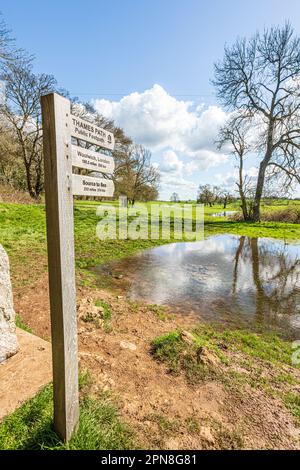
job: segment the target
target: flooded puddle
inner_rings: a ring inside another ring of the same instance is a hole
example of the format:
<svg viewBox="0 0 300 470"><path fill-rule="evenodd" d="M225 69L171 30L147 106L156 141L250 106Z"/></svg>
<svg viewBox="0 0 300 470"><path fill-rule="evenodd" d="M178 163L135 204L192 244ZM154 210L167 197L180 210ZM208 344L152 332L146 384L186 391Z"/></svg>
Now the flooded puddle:
<svg viewBox="0 0 300 470"><path fill-rule="evenodd" d="M230 216L236 213L238 211L228 211L224 210L224 211L216 213L211 214L212 217L225 217Z"/></svg>
<svg viewBox="0 0 300 470"><path fill-rule="evenodd" d="M200 242L186 243L175 243L154 248L133 256L106 264L95 268L103 276L109 276L124 289L132 300L145 301L152 304L169 305L174 312L197 314L202 321L213 321L244 326L250 323L273 329L279 329L283 336L300 340L300 244L286 244L282 241L225 235L219 235L210 237Z"/></svg>

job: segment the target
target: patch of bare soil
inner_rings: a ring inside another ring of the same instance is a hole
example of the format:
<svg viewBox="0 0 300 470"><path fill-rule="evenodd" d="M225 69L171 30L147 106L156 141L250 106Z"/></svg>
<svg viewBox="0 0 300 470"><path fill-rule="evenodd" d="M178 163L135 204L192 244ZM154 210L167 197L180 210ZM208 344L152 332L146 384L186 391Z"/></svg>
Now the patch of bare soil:
<svg viewBox="0 0 300 470"><path fill-rule="evenodd" d="M22 320L32 331L36 335L46 340L50 341L51 337L50 320L50 310L48 286L48 274L44 273L37 281L25 286L23 285L19 286L19 283L14 282L14 306L16 313L20 316Z"/></svg>
<svg viewBox="0 0 300 470"><path fill-rule="evenodd" d="M169 374L165 365L154 360L150 352L150 343L155 337L178 329L189 329L195 322L195 318L167 315L162 320L150 306L130 303L125 297L102 290L90 290L80 288L77 293L78 301L78 321L80 366L82 370L88 370L92 377L91 394L107 391L117 400L122 417L136 432L141 448L178 449L300 449L299 430L295 425L292 417L279 399L268 394L262 389L254 389L250 386L230 387L221 379L208 380L192 386L188 384L183 374L175 375ZM34 333L46 339L50 338L49 305L48 301L47 278L45 274L32 288L16 296L15 307L25 323L31 327ZM110 307L111 319L103 319L106 305ZM238 373L241 368L238 356L234 366Z"/></svg>

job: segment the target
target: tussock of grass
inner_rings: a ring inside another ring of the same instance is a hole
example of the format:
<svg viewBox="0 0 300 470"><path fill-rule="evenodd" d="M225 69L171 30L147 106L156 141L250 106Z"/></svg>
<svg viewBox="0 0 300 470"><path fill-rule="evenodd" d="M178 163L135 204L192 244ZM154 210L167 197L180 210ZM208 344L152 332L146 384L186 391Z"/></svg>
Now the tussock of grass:
<svg viewBox="0 0 300 470"><path fill-rule="evenodd" d="M195 342L194 344L186 343L183 339L181 331L176 331L159 337L152 341L151 346L151 351L155 359L164 362L168 365L169 372L175 374L184 371L188 383L195 384L209 378L212 379L216 376L216 370L200 361L198 354L200 345Z"/></svg>
<svg viewBox="0 0 300 470"><path fill-rule="evenodd" d="M80 420L79 429L68 444L64 444L53 430L52 423L53 408L52 403L52 386L48 386L35 397L27 402L0 424L0 448L5 450L120 450L134 448L134 437L132 431L120 421L115 406L106 395L96 398L82 397L80 407ZM88 378L83 376L81 386L86 386Z"/></svg>
<svg viewBox="0 0 300 470"><path fill-rule="evenodd" d="M154 313L159 320L164 321L168 318L168 316L166 312L164 307L159 305L153 304L152 304L148 306L149 310Z"/></svg>
<svg viewBox="0 0 300 470"><path fill-rule="evenodd" d="M167 363L169 367L170 372L177 373L179 369L180 363L180 355L183 350L185 345L180 332L179 331L175 331L156 338L152 341L151 346L151 351L154 357L158 360Z"/></svg>
<svg viewBox="0 0 300 470"><path fill-rule="evenodd" d="M292 414L294 416L296 424L300 426L300 395L292 392L290 392L286 394L284 398L284 402L286 406Z"/></svg>
<svg viewBox="0 0 300 470"><path fill-rule="evenodd" d="M275 210L264 210L262 214L262 220L265 221L282 222L298 224L300 223L300 207L298 206L294 206L292 207L288 207L283 209Z"/></svg>
<svg viewBox="0 0 300 470"><path fill-rule="evenodd" d="M32 333L32 329L24 323L21 317L17 313L15 320L16 326L21 329L28 332L28 333Z"/></svg>
<svg viewBox="0 0 300 470"><path fill-rule="evenodd" d="M102 313L102 317L103 321L104 329L106 332L110 332L111 330L111 325L112 313L110 305L106 302L102 300L97 300L95 303L96 307L99 307L103 309Z"/></svg>
<svg viewBox="0 0 300 470"><path fill-rule="evenodd" d="M298 205L288 207L281 208L269 207L263 207L261 214L261 220L264 222L277 222L291 224L300 224L300 206ZM243 216L241 212L236 213L229 216L229 220L236 221L243 221Z"/></svg>

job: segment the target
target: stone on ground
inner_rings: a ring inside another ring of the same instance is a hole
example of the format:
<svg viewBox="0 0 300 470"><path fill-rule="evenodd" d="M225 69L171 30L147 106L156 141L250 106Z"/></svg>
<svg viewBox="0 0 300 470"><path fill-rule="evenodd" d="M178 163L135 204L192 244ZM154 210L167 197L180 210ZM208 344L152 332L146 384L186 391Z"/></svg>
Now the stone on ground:
<svg viewBox="0 0 300 470"><path fill-rule="evenodd" d="M9 263L8 257L4 249L0 244L0 363L12 356L18 351L18 344L16 335L15 314L13 307L13 300Z"/></svg>

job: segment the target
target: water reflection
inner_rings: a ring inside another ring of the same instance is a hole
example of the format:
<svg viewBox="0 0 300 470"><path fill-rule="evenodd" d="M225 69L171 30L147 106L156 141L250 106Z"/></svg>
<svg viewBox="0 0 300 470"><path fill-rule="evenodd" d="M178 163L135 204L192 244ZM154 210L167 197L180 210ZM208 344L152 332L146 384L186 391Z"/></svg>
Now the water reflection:
<svg viewBox="0 0 300 470"><path fill-rule="evenodd" d="M151 303L171 305L175 311L186 313L197 313L204 320L241 324L245 322L258 323L266 327L279 327L286 336L298 337L300 333L300 245L289 245L281 241L224 235L218 235L195 243L176 243L155 248L134 256L98 268L101 272L122 273L127 284L128 295L133 299L144 300Z"/></svg>
<svg viewBox="0 0 300 470"><path fill-rule="evenodd" d="M224 211L211 214L212 217L224 217L232 215L236 213L238 211L228 211L224 210Z"/></svg>

